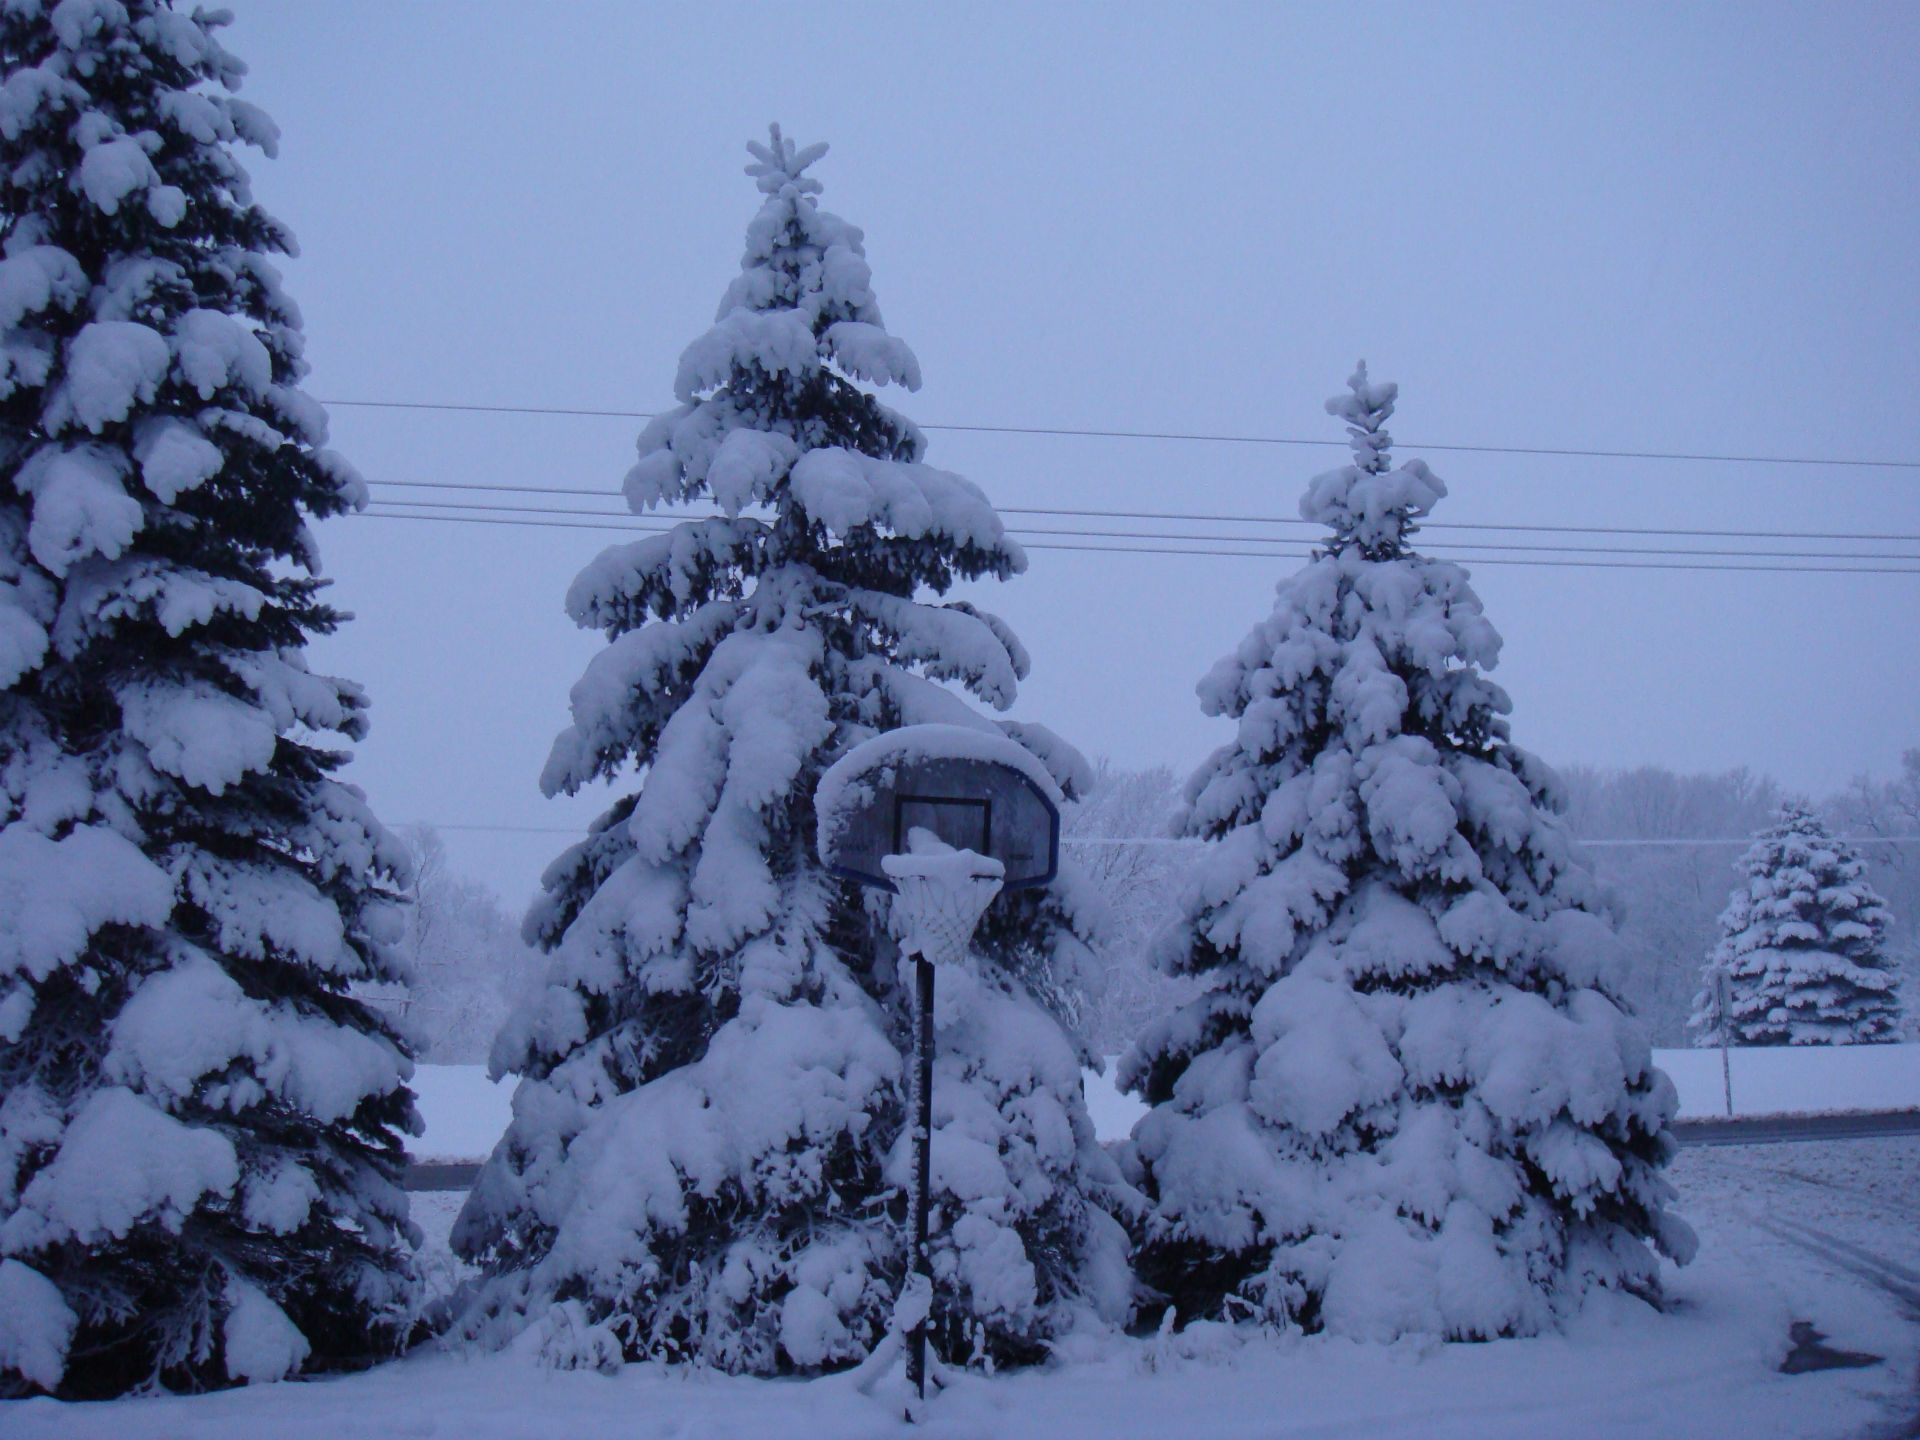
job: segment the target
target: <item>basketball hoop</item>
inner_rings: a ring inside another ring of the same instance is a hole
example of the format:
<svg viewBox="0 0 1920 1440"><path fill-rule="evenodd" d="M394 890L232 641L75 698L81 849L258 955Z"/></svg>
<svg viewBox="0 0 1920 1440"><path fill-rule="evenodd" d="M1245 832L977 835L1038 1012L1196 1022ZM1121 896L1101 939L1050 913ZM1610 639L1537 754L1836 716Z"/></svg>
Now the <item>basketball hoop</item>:
<svg viewBox="0 0 1920 1440"><path fill-rule="evenodd" d="M929 1220L931 1182L933 1019L936 965L963 963L979 918L1000 890L1049 885L1058 871L1060 791L1036 757L1006 735L928 723L884 733L858 745L823 773L815 794L818 852L832 874L892 893L889 927L914 965L912 1096L908 1102L913 1149L911 1270L895 1311L896 1327L868 1359L875 1368L897 1347L905 1349L908 1383L920 1401L926 1397L928 1335L933 1294Z"/></svg>
<svg viewBox="0 0 1920 1440"><path fill-rule="evenodd" d="M923 829L913 831L915 846L909 854L883 856L882 867L896 889L890 912L890 926L905 953L920 956L937 965L961 963L966 957L978 919L1002 888L1005 868L1001 861L966 850L954 850L941 845Z"/></svg>

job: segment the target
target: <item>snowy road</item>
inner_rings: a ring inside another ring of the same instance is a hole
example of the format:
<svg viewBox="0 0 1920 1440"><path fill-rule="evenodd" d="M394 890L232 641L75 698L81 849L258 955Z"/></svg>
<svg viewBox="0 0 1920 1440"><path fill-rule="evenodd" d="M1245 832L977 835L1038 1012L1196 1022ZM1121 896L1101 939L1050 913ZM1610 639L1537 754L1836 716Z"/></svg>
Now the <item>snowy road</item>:
<svg viewBox="0 0 1920 1440"><path fill-rule="evenodd" d="M1170 1341L1090 1340L1048 1370L995 1379L967 1376L916 1434L930 1440L1167 1440L1172 1437L1428 1440L1669 1440L1890 1440L1920 1432L1920 1137L1687 1149L1672 1172L1703 1245L1695 1265L1670 1274L1672 1314L1602 1297L1564 1335L1480 1345L1367 1347L1328 1339L1279 1339L1200 1326ZM548 1372L521 1354L473 1357L428 1353L360 1376L205 1396L66 1406L42 1399L0 1407L0 1429L12 1440L330 1440L399 1436L473 1440L723 1440L846 1440L915 1434L840 1381L766 1382L631 1366L617 1376ZM1809 1322L1832 1348L1886 1357L1870 1368L1779 1374L1794 1321ZM443 1239L462 1196L435 1192L414 1197L444 1284L453 1278Z"/></svg>
<svg viewBox="0 0 1920 1440"><path fill-rule="evenodd" d="M1826 1114L1760 1116L1722 1119L1676 1120L1672 1131L1683 1145L1756 1145L1920 1135L1920 1109L1853 1112Z"/></svg>

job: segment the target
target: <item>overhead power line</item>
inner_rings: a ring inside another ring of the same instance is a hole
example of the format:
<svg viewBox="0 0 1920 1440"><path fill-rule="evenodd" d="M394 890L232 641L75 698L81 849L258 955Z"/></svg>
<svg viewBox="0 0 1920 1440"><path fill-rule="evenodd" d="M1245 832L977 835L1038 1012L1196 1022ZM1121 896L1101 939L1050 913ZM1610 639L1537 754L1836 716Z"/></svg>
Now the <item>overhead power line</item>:
<svg viewBox="0 0 1920 1440"><path fill-rule="evenodd" d="M1514 565L1553 568L1647 569L1682 571L1725 571L1763 573L1804 573L1920 575L1920 555L1910 565L1701 563L1697 560L1585 559L1578 556L1615 553L1592 546L1533 557L1453 554L1438 556L1461 564L1481 566ZM1108 554L1218 557L1271 560L1307 560L1312 552L1271 548L1281 542L1221 537L1224 543L1268 548L1221 548L1192 545L1164 546L1125 544L1093 544L1055 540L1022 541L1023 549ZM538 528L556 528L639 535L666 534L671 527L654 524L618 523L622 516L596 521L377 510L364 511L363 518ZM1803 556L1781 552L1782 559L1797 561ZM1104 539L1100 532L1086 532L1085 539ZM1651 551L1655 555L1680 552ZM1691 552L1708 556L1718 552Z"/></svg>
<svg viewBox="0 0 1920 1440"><path fill-rule="evenodd" d="M1757 539L1905 542L1920 543L1920 535L1877 532L1749 531L1717 529L1561 525L1479 522L1435 522L1422 520L1418 527L1422 533L1433 530L1650 536ZM1071 516L1124 519L1158 519L1212 523L1239 523L1294 526L1317 530L1325 529L1318 522L1274 517L1218 515L1176 512L1138 512L995 506L998 513ZM380 482L391 484L410 484L423 482Z"/></svg>
<svg viewBox="0 0 1920 1440"><path fill-rule="evenodd" d="M1520 566L1550 568L1625 569L1707 572L1742 572L1767 574L1812 573L1869 575L1920 575L1920 567L1890 567L1792 564L1788 565L1724 564L1627 560L1594 560L1469 556L1446 556L1455 563L1479 567L1492 566ZM1108 554L1141 554L1258 559L1306 559L1308 555L1240 550L1130 546L1101 546L1053 542L1032 542L1024 547L1033 550L1075 551Z"/></svg>
<svg viewBox="0 0 1920 1440"><path fill-rule="evenodd" d="M1756 464L1807 467L1828 466L1920 470L1920 459L1837 458L1674 451L1476 444L1401 441L1403 448L1433 451L1548 457L1622 459L1702 463ZM1339 439L1199 432L915 422L918 429L950 433L976 433L1075 438L1094 438L1275 446L1346 447L1349 442ZM324 399L322 405L355 408L651 420L658 412L595 408L346 399Z"/></svg>
<svg viewBox="0 0 1920 1440"><path fill-rule="evenodd" d="M1485 551L1570 554L1616 554L1649 556L1910 561L1920 565L1920 554L1848 551L1766 551L1715 549L1668 549L1626 546L1573 546L1476 541L1465 544L1441 542L1426 549L1453 550L1472 548ZM416 511L429 509L567 517L591 517L623 522L640 533L668 533L675 527L668 517L636 516L626 512L462 502L379 501L383 505ZM1009 528L1009 533L1024 541L1027 536L1125 540L1155 540L1268 546L1300 543L1299 537L1263 537L1157 531L1125 531L1023 526ZM698 515L683 520L711 520L727 518L719 515Z"/></svg>
<svg viewBox="0 0 1920 1440"><path fill-rule="evenodd" d="M1920 554L1893 551L1825 550L1521 542L1480 539L1469 541L1439 541L1426 547L1437 556L1475 565L1517 564L1598 568L1713 569L1823 573L1920 574ZM1120 554L1211 555L1229 558L1306 559L1305 537L1055 526L1022 526L1008 532L1030 549ZM507 504L467 499L416 500L380 498L372 517L477 524L522 524L545 528L579 528L640 535L662 534L687 521L725 519L722 515L639 515L596 508ZM1118 512L1082 512L1097 518L1119 518ZM1798 537L1777 533L1766 537L1784 541Z"/></svg>
<svg viewBox="0 0 1920 1440"><path fill-rule="evenodd" d="M1763 531L1713 529L1525 524L1488 522L1420 522L1421 532L1436 530L1719 538L1920 543L1920 534L1869 532ZM1222 523L1296 527L1317 533L1325 526L1299 518L1183 512L1155 512L995 505L999 514L1135 520L1166 520L1199 523ZM481 493L531 494L616 500L620 497L609 489L400 480L377 480L368 483L383 487ZM697 516L636 516L628 512L599 512L623 519L660 519L709 518ZM469 508L466 501L451 501L446 504Z"/></svg>

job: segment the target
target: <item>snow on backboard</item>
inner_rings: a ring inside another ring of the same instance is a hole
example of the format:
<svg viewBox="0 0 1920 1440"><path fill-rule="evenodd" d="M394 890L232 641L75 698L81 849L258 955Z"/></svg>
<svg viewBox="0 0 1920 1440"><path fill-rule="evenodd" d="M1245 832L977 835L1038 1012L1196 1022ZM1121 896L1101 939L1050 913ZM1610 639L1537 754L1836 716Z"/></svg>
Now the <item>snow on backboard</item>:
<svg viewBox="0 0 1920 1440"><path fill-rule="evenodd" d="M833 873L888 891L895 888L882 869L882 857L906 852L909 830L928 829L946 844L998 859L1005 867L1005 889L1048 884L1057 874L1060 795L1051 778L1031 753L1005 736L955 726L919 725L888 732L853 749L822 776L815 800L820 856Z"/></svg>

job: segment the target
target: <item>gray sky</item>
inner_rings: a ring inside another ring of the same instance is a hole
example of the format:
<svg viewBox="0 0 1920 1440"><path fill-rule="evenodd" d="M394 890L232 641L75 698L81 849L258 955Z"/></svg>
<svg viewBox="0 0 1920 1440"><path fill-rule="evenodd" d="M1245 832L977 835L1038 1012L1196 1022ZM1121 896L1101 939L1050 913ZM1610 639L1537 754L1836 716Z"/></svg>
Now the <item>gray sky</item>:
<svg viewBox="0 0 1920 1440"><path fill-rule="evenodd" d="M1920 6L698 6L236 2L229 43L253 68L245 93L282 125L281 159L250 161L259 195L302 239L289 281L306 314L318 397L650 410L668 405L678 352L710 322L757 202L742 148L775 118L800 141L829 140L823 204L864 228L888 327L915 347L928 383L886 398L917 421L1341 438L1321 408L1360 356L1403 389L1394 434L1450 483L1435 521L1920 533L1920 471L1494 456L1422 451L1423 442L1828 456L1920 458ZM1503 636L1516 739L1555 762L1761 768L1796 787L1824 791L1920 742L1920 577L1479 567L1474 582ZM351 770L389 822L575 827L598 801L543 802L534 783L575 678L601 642L561 614L565 584L613 536L355 517L321 528L337 600L359 617L313 660L370 688L374 729ZM1193 765L1230 730L1199 715L1193 682L1264 613L1290 561L1033 552L1027 576L977 595L1016 626L1035 658L1017 710L1122 763ZM968 474L1000 504L1291 516L1307 479L1341 459L1334 449L932 433L931 462ZM618 489L640 421L335 409L333 442L370 478ZM448 830L451 854L519 903L566 836Z"/></svg>

